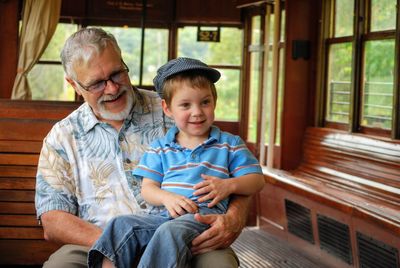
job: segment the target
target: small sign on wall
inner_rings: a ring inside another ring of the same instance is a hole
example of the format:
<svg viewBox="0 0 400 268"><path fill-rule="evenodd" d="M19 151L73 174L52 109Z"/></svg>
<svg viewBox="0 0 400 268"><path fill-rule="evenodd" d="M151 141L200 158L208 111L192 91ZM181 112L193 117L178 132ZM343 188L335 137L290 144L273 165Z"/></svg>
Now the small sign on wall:
<svg viewBox="0 0 400 268"><path fill-rule="evenodd" d="M220 42L220 27L204 27L198 26L197 37L197 41L202 42Z"/></svg>

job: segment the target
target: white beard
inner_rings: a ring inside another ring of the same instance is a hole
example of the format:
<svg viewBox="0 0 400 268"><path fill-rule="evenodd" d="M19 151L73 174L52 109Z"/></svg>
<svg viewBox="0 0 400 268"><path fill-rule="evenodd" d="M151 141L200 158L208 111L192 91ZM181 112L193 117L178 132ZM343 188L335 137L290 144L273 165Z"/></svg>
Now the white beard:
<svg viewBox="0 0 400 268"><path fill-rule="evenodd" d="M102 96L98 101L98 112L101 118L108 120L118 121L125 120L128 116L133 105L134 101L134 96L132 88L129 86L121 86L121 90L119 91L118 95L114 96L106 95ZM125 108L121 111L117 113L110 112L106 110L103 101L114 99L118 97L122 94L125 92L127 98L126 100L127 102Z"/></svg>

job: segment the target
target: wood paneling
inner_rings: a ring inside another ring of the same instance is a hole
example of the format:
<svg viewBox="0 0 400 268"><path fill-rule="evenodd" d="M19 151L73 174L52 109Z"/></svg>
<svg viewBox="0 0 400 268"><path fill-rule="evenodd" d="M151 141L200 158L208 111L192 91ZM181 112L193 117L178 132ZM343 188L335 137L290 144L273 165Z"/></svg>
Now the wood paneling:
<svg viewBox="0 0 400 268"><path fill-rule="evenodd" d="M296 169L289 172L281 170L264 169L269 186L280 187L296 195L302 196L357 218L376 225L395 234L400 236L400 142L387 139L377 140L366 136L346 133L348 132L322 128L308 128L304 141L304 150L302 164ZM267 212L264 216L276 221L277 217Z"/></svg>
<svg viewBox="0 0 400 268"><path fill-rule="evenodd" d="M194 0L176 0L176 23L199 23L232 24L241 25L240 10L236 6L234 1L230 0L221 0L217 1L213 0L204 0L200 1Z"/></svg>
<svg viewBox="0 0 400 268"><path fill-rule="evenodd" d="M306 127L313 125L312 97L316 88L314 84L315 78L315 65L318 25L319 0L297 0L295 1L285 1L286 15L286 28L282 30L286 31L285 50L285 76L284 85L282 123L281 154L281 165L282 169L288 170L296 168L299 164L301 160L302 141ZM295 40L306 40L310 41L311 47L311 57L309 60L299 59L296 60L292 59L292 42Z"/></svg>
<svg viewBox="0 0 400 268"><path fill-rule="evenodd" d="M19 3L22 1L14 0L8 0L4 1L0 1L0 23L1 27L0 36L0 60L1 58L0 67L0 98L10 98L14 81L16 74L17 69L18 53L18 35Z"/></svg>
<svg viewBox="0 0 400 268"><path fill-rule="evenodd" d="M1 253L0 264L4 265L12 263L16 259L20 260L18 264L25 265L41 264L48 259L48 252L54 252L60 246L41 240L26 240L22 244L20 240L8 239L0 240L0 251Z"/></svg>
<svg viewBox="0 0 400 268"><path fill-rule="evenodd" d="M14 101L2 99L0 103L0 265L41 265L58 246L45 241L44 240L42 227L38 224L34 202L35 194L35 180L39 155L43 139L55 122L63 118L81 104L77 103L51 102L19 101Z"/></svg>

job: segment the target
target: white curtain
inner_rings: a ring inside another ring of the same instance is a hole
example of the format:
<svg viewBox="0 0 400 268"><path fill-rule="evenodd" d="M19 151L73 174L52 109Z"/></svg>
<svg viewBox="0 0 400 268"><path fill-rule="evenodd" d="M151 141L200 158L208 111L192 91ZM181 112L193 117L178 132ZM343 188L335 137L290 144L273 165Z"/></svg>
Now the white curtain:
<svg viewBox="0 0 400 268"><path fill-rule="evenodd" d="M61 0L24 0L22 19L22 25L20 37L19 56L17 74L15 79L11 99L19 99L28 100L32 98L31 90L30 90L27 78L29 72L40 58L47 46L56 29L60 16Z"/></svg>

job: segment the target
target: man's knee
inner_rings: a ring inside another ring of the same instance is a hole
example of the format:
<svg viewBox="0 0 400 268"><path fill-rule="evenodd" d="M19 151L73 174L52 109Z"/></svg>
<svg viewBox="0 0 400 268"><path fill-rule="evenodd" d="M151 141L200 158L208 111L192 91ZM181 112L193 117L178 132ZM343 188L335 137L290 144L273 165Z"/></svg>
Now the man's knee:
<svg viewBox="0 0 400 268"><path fill-rule="evenodd" d="M211 251L200 255L196 255L192 260L192 267L197 268L207 268L211 267L228 268L237 268L239 265L239 261L236 255L231 248L226 248L228 249L223 249Z"/></svg>
<svg viewBox="0 0 400 268"><path fill-rule="evenodd" d="M50 256L48 260L43 264L43 268L82 268L87 267L87 255L89 248L83 246L73 245L64 245Z"/></svg>

